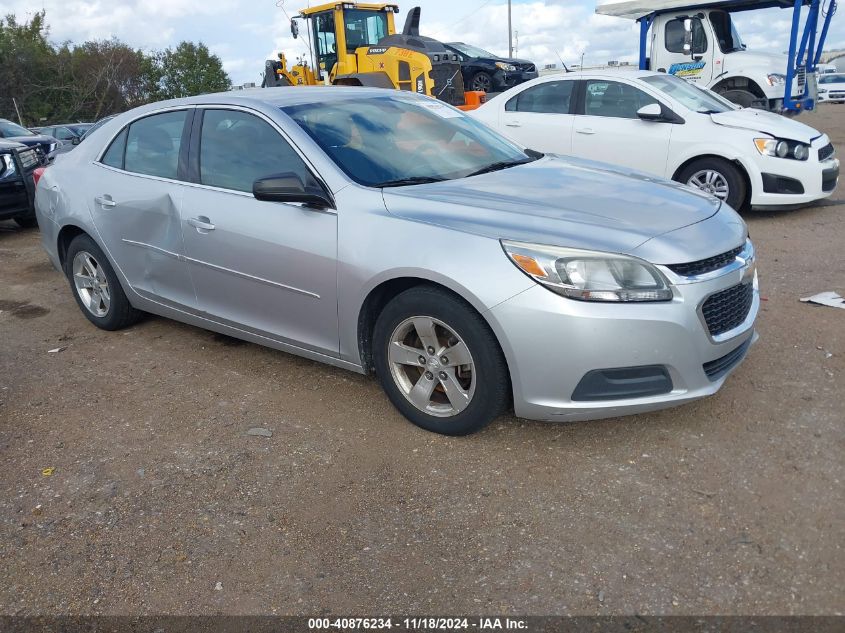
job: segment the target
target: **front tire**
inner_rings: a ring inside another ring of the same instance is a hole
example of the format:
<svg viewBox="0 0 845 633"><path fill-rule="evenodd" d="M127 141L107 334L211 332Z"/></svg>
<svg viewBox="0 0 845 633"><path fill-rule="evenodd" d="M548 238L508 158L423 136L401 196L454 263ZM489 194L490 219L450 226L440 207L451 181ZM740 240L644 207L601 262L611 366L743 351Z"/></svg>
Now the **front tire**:
<svg viewBox="0 0 845 633"><path fill-rule="evenodd" d="M87 235L82 234L74 238L68 248L65 260L65 272L76 301L86 318L99 328L111 331L121 329L133 324L139 320L142 313L131 306L113 269L100 247Z"/></svg>
<svg viewBox="0 0 845 633"><path fill-rule="evenodd" d="M470 306L450 292L430 286L418 286L401 293L387 305L377 319L373 337L373 357L377 375L392 404L414 424L429 431L449 435L466 435L482 429L506 409L510 396L509 378L506 363L498 342L484 319Z"/></svg>
<svg viewBox="0 0 845 633"><path fill-rule="evenodd" d="M753 92L739 89L735 89L733 90L727 90L720 93L726 99L744 108L750 108L757 99Z"/></svg>
<svg viewBox="0 0 845 633"><path fill-rule="evenodd" d="M470 83L472 91L482 91L486 93L492 92L493 86L493 80L490 74L483 71L478 71L473 77Z"/></svg>
<svg viewBox="0 0 845 633"><path fill-rule="evenodd" d="M677 175L676 180L702 190L722 200L737 211L742 208L746 200L747 190L745 179L737 167L727 160L713 157L695 160Z"/></svg>

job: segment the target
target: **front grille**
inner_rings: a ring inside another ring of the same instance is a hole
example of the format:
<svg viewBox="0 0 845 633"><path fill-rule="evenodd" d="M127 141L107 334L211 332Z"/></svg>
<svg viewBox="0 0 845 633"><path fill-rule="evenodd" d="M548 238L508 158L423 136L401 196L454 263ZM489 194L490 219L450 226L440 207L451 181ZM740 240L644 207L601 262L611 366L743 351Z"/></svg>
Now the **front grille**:
<svg viewBox="0 0 845 633"><path fill-rule="evenodd" d="M41 161L41 160L37 152L33 149L19 151L18 154L23 168L26 172L37 166Z"/></svg>
<svg viewBox="0 0 845 633"><path fill-rule="evenodd" d="M823 161L831 157L834 153L834 148L832 144L828 143L827 145L819 149L818 153L819 161Z"/></svg>
<svg viewBox="0 0 845 633"><path fill-rule="evenodd" d="M677 264L673 264L666 266L671 270L678 275L688 277L705 274L722 268L735 261L736 257L743 249L745 245L741 245L730 251L708 258L687 263Z"/></svg>
<svg viewBox="0 0 845 633"><path fill-rule="evenodd" d="M434 63L430 76L434 83L434 91L433 96L454 106L464 105L464 86L461 71L461 66L457 63Z"/></svg>
<svg viewBox="0 0 845 633"><path fill-rule="evenodd" d="M752 282L742 283L711 295L702 306L702 313L711 336L723 334L741 325L747 317L752 306L754 289Z"/></svg>
<svg viewBox="0 0 845 633"><path fill-rule="evenodd" d="M825 192L829 192L833 191L836 187L838 180L839 170L835 168L833 169L825 170L822 175L822 190Z"/></svg>
<svg viewBox="0 0 845 633"><path fill-rule="evenodd" d="M710 380L715 382L725 375L739 363L745 356L752 342L752 338L749 339L732 351L720 358L703 364L703 369L705 373Z"/></svg>

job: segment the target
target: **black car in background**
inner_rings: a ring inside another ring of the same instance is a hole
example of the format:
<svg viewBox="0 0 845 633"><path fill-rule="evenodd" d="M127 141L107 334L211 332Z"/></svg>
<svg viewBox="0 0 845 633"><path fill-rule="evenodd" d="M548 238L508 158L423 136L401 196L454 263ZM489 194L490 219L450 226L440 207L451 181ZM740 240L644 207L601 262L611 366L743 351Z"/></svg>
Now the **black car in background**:
<svg viewBox="0 0 845 633"><path fill-rule="evenodd" d="M17 142L0 140L0 220L13 219L20 227L29 228L37 226L36 218L33 205L34 197L34 184L33 173L43 162L37 149Z"/></svg>
<svg viewBox="0 0 845 633"><path fill-rule="evenodd" d="M0 119L0 139L21 143L30 147L36 148L42 158L50 160L55 156L56 151L63 143L52 136L37 134L25 128L6 119Z"/></svg>
<svg viewBox="0 0 845 633"><path fill-rule="evenodd" d="M461 66L465 89L489 92L500 92L526 81L536 78L538 74L535 64L528 60L500 57L483 49L460 42L451 42L444 45L449 49L458 54Z"/></svg>
<svg viewBox="0 0 845 633"><path fill-rule="evenodd" d="M93 126L93 123L72 123L68 124L59 124L31 129L35 132L53 137L69 145L77 145L87 130Z"/></svg>

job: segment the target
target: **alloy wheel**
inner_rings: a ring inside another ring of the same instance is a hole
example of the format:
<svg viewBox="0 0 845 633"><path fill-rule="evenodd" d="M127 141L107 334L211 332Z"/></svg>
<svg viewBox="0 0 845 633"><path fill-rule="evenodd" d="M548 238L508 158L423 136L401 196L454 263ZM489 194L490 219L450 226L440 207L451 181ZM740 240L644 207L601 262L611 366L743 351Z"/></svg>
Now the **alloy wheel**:
<svg viewBox="0 0 845 633"><path fill-rule="evenodd" d="M465 410L472 400L476 385L476 374L472 355L466 344L452 328L442 321L429 316L413 316L402 321L392 332L387 352L391 375L400 391L411 404L424 413L439 417L451 417Z"/></svg>
<svg viewBox="0 0 845 633"><path fill-rule="evenodd" d="M724 175L717 171L710 169L705 169L694 173L689 179L687 184L702 190L722 200L728 200L730 193L730 189L729 184Z"/></svg>
<svg viewBox="0 0 845 633"><path fill-rule="evenodd" d="M76 291L82 303L89 312L97 317L104 317L108 314L111 302L111 295L108 281L105 272L91 253L84 251L79 251L73 259L73 280Z"/></svg>
<svg viewBox="0 0 845 633"><path fill-rule="evenodd" d="M474 77L472 82L472 86L473 90L479 91L490 92L492 85L491 79L485 74L479 74Z"/></svg>

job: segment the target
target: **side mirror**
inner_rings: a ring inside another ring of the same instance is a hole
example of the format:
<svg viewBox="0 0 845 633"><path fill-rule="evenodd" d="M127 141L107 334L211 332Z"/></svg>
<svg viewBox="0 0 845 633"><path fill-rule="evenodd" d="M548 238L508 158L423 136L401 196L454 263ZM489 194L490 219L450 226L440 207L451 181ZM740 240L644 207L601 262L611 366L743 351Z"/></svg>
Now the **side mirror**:
<svg viewBox="0 0 845 633"><path fill-rule="evenodd" d="M73 137L71 143L72 141L72 145L77 145L80 143L81 139L80 137Z"/></svg>
<svg viewBox="0 0 845 633"><path fill-rule="evenodd" d="M330 208L334 206L330 198L320 186L315 184L306 186L297 174L289 172L269 176L255 181L253 185L253 195L258 200L273 202L294 203L302 203L318 207Z"/></svg>
<svg viewBox="0 0 845 633"><path fill-rule="evenodd" d="M652 103L644 106L637 111L637 116L641 119L647 121L659 121L664 120L664 117L662 107L657 103Z"/></svg>
<svg viewBox="0 0 845 633"><path fill-rule="evenodd" d="M683 20L684 34L684 40L683 49L685 53L692 54L693 50L693 22L691 18L687 18Z"/></svg>
<svg viewBox="0 0 845 633"><path fill-rule="evenodd" d="M299 34L299 26L295 19L291 19L290 26L291 34L294 39L297 39Z"/></svg>

